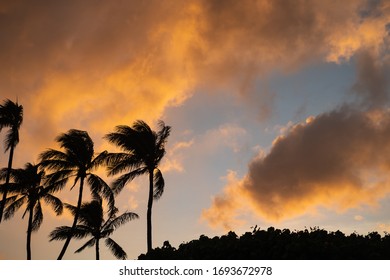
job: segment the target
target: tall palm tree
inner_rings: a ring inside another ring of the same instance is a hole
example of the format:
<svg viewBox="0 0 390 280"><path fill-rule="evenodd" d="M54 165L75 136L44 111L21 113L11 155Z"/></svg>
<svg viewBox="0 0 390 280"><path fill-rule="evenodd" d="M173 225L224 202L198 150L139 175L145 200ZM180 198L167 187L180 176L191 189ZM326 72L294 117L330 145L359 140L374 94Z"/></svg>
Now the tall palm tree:
<svg viewBox="0 0 390 280"><path fill-rule="evenodd" d="M8 204L5 209L4 214L4 219L9 219L14 216L15 212L26 204L26 208L22 218L28 213L28 222L26 247L27 253L27 260L31 260L31 236L33 231L37 231L40 227L43 221L43 216L41 204L41 200L43 200L48 204L52 206L54 211L58 215L62 214L63 208L61 200L53 195L52 193L57 190L57 186L53 185L49 186L45 185L45 175L44 171L39 171L38 166L30 163L27 163L23 169L11 169L11 175L12 183L9 183L9 190L7 191L15 195L8 198ZM4 168L0 173L0 178L4 178L8 173Z"/></svg>
<svg viewBox="0 0 390 280"><path fill-rule="evenodd" d="M76 254L84 250L85 248L95 246L96 260L100 260L100 240L105 238L105 243L112 253L117 259L126 259L127 255L120 245L117 244L114 240L109 237L117 228L131 220L138 218L137 214L130 212L126 212L117 217L116 214L118 211L117 207L112 211L108 211L108 219L104 220L104 213L102 205L102 201L100 198L96 198L90 202L82 204L80 211L78 224L72 234L74 238L81 239L89 236L92 237L85 244L75 251ZM67 226L62 226L57 228L50 233L50 241L57 240L65 240L71 233L71 228ZM73 215L76 215L77 208L71 205L66 205Z"/></svg>
<svg viewBox="0 0 390 280"><path fill-rule="evenodd" d="M114 208L114 196L110 188L107 183L97 175L91 172L95 170L104 163L107 152L105 151L95 156L94 149L94 143L86 131L72 129L65 133L59 135L56 140L64 151L49 149L40 155L41 162L41 166L48 170L53 171L53 173L48 175L50 183L57 182L57 184L65 185L70 178L74 176L74 182L71 189L79 182L79 188L77 204L73 222L71 229L71 233L75 230L79 216L79 213L82 203L84 184L86 179L90 187L92 194L100 194L109 201L110 208ZM72 237L72 234L69 234L58 257L59 260L63 258Z"/></svg>
<svg viewBox="0 0 390 280"><path fill-rule="evenodd" d="M6 178L2 193L3 193L2 199L0 202L0 223L1 223L3 216L4 209L7 196L9 180L10 180L10 174L12 167L12 163L14 154L14 150L16 146L19 142L19 130L21 125L23 121L23 106L18 104L18 102L15 103L8 99L0 105L0 131L4 128L8 127L9 129L5 139L5 152L9 151L9 157Z"/></svg>
<svg viewBox="0 0 390 280"><path fill-rule="evenodd" d="M149 253L152 249L152 213L153 199L159 199L163 194L165 183L161 172L158 167L161 160L165 154L165 146L168 136L170 135L171 127L166 125L160 120L158 124L159 128L158 132L153 131L144 121L136 120L132 127L123 125L116 127L116 131L105 136L108 141L120 147L123 152L117 153L112 153L107 156L107 160L109 175L115 175L123 172L127 172L113 182L113 190L116 194L120 192L127 183L136 177L144 174L148 174L149 180L149 193L147 207L147 250Z"/></svg>

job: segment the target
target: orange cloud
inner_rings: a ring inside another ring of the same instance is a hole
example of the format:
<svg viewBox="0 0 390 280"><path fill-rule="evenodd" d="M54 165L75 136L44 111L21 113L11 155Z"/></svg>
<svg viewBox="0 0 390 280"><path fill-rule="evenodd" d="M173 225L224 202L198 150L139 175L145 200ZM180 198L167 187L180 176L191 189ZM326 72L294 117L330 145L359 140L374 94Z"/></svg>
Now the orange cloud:
<svg viewBox="0 0 390 280"><path fill-rule="evenodd" d="M223 194L216 196L212 198L212 206L208 209L204 209L202 212L201 220L207 221L210 226L214 228L222 226L225 230L229 230L241 225L245 222L238 217L240 212L248 210L247 205L245 201L246 193L241 181L237 179L237 174L233 171L229 171L225 179L227 180L227 184L223 190Z"/></svg>
<svg viewBox="0 0 390 280"><path fill-rule="evenodd" d="M102 3L96 5L89 1L56 4L42 0L34 4L21 0L1 4L1 12L5 21L0 28L1 39L0 56L2 63L0 70L1 92L11 98L18 96L26 108L26 120L34 118L34 124L29 124L29 135L42 135L40 142L45 141L48 131L65 131L71 126L102 132L120 123L130 123L138 117L150 122L160 117L167 107L181 105L198 87L231 89L260 109L259 118L267 118L272 114L273 94L264 89L259 93L253 85L255 80L276 69L289 71L318 59L333 61L349 58L357 52L366 49L375 50L378 55L385 45L387 34L386 25L389 21L389 6L384 3L371 7L364 7L365 1L348 0L337 6L327 1L274 1L262 0L254 2L218 1L205 1L201 0L139 3L131 1L118 3Z"/></svg>
<svg viewBox="0 0 390 280"><path fill-rule="evenodd" d="M384 1L367 1L368 5L367 7L360 7L361 17L357 17L352 19L348 19L343 27L337 30L329 36L327 44L328 43L330 47L330 51L327 56L327 60L339 63L343 60L347 60L359 51L370 49L377 57L382 56L383 52L386 47L386 40L388 40L388 31L387 26L390 22L390 6L388 2Z"/></svg>
<svg viewBox="0 0 390 280"><path fill-rule="evenodd" d="M173 146L168 149L167 154L163 160L163 161L160 167L161 171L164 173L172 171L183 172L185 171L185 168L182 162L183 161L183 157L182 150L190 148L193 144L195 140L191 140L189 141L177 142L173 144Z"/></svg>
<svg viewBox="0 0 390 280"><path fill-rule="evenodd" d="M298 124L290 128L289 132L275 141L269 153L255 158L250 162L246 176L240 180L234 180L226 186L222 194L216 196L213 200L210 208L204 211L203 216L211 226L226 226L234 223L237 216L242 211L251 212L269 221L279 221L309 213L314 213L319 206L328 208L340 212L363 205L378 206L378 201L390 192L390 159L389 155L390 145L388 140L390 136L390 110L376 111L374 119L371 112L360 112L348 107L344 108L320 115L308 122Z"/></svg>

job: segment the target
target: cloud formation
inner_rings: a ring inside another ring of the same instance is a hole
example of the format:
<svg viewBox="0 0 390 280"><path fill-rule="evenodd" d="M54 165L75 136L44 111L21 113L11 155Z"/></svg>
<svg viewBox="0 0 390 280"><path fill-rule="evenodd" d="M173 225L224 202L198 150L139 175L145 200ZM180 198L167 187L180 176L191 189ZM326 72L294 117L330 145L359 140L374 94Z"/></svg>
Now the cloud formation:
<svg viewBox="0 0 390 280"><path fill-rule="evenodd" d="M281 132L280 136L274 140L272 147L268 153L261 152L249 162L247 174L240 180L234 173L229 172L229 180L222 192L213 198L211 206L203 211L202 216L212 227L232 228L244 222L239 216L243 213L253 213L257 216L269 221L280 221L308 213L315 214L319 206L338 211L359 207L364 204L374 206L390 192L389 175L390 160L388 139L390 131L390 114L388 108L390 94L389 87L390 70L388 42L389 5L381 1L369 2L365 5L356 1L348 1L329 17L322 13L328 11L327 1L310 5L325 5L320 9L313 9L321 14L313 17L323 23L327 22L326 27L319 24L317 31L318 36L310 46L315 49L301 48L309 53L311 58L324 52L327 61L340 63L356 55L357 76L355 84L352 86L353 100L350 104L315 117L310 117L304 122L294 125L290 122ZM355 17L344 17L353 10L357 12ZM300 63L306 59L299 58Z"/></svg>
<svg viewBox="0 0 390 280"><path fill-rule="evenodd" d="M193 84L190 66L185 58L192 44L194 29L191 7L183 5L179 2L166 5L158 1L147 3L129 2L113 3L95 1L56 3L49 1L38 1L32 4L28 1L15 1L1 4L1 57L0 80L2 96L19 100L26 108L26 132L28 138L47 143L53 139L59 132L75 127L101 133L121 123L131 124L134 120L140 118L150 122L160 117L167 106L181 104L189 95ZM35 119L34 123L30 125L29 119Z"/></svg>
<svg viewBox="0 0 390 280"><path fill-rule="evenodd" d="M204 211L203 215L213 226L233 224L228 222L244 209L252 211L260 217L270 221L278 221L290 218L313 211L319 206L341 211L363 205L376 205L380 199L390 192L390 144L388 140L390 136L390 111L384 110L362 112L346 107L320 115L307 122L298 124L292 127L288 133L279 137L275 140L269 153L255 158L250 162L246 176L241 180L233 177L227 185L223 193L215 197L210 208ZM219 215L230 218L225 219Z"/></svg>
<svg viewBox="0 0 390 280"><path fill-rule="evenodd" d="M94 0L57 3L43 0L33 1L20 0L0 3L1 24L0 29L0 84L1 96L18 99L26 106L26 117L36 121L25 129L28 135L40 135L40 142L50 139L71 125L100 132L112 128L114 124L132 122L136 117L151 121L161 116L167 107L181 104L199 88L233 90L260 109L259 116L264 119L272 114L273 92L261 92L254 86L255 80L274 70L291 71L314 60L323 59L337 62L349 58L362 49L369 48L377 53L383 51L387 34L386 25L389 21L389 5L384 1L374 5L365 5L366 1L349 0L335 6L329 1L270 1L266 0L237 2L233 1L202 0L180 1L150 1L146 3L135 1L110 2Z"/></svg>
<svg viewBox="0 0 390 280"><path fill-rule="evenodd" d="M359 106L366 109L384 107L389 104L390 90L390 84L389 80L390 74L390 61L382 60L377 60L373 55L373 54L367 51L364 51L357 54L357 79L351 90L358 98Z"/></svg>
<svg viewBox="0 0 390 280"><path fill-rule="evenodd" d="M390 112L388 105L390 94L389 78L390 74L390 63L385 60L377 60L373 52L367 50L357 53L357 72L356 81L351 90L356 97L357 101L317 116L308 117L304 122L296 124L290 123L280 129L280 136L275 139L269 152L262 151L249 163L247 174L240 180L235 173L229 172L228 182L222 192L213 198L211 206L202 212L202 218L208 222L210 226L230 229L245 222L239 217L243 213L253 213L257 216L269 221L280 221L310 213L314 215L319 207L324 207L338 212L364 205L375 206L379 205L379 201L390 193L390 141ZM362 216L356 216L355 220L361 220Z"/></svg>

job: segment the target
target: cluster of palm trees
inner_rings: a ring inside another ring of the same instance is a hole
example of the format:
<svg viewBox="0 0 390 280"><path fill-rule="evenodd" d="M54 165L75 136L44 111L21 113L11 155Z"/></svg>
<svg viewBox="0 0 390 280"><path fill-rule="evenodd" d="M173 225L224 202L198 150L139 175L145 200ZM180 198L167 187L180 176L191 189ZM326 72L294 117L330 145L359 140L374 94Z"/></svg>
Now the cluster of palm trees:
<svg viewBox="0 0 390 280"><path fill-rule="evenodd" d="M96 253L96 259L100 259L99 254L100 239L105 239L105 244L118 259L127 259L126 253L114 240L109 237L118 227L138 217L136 213L126 212L118 216L118 210L115 206L115 197L119 194L126 184L138 176L147 174L149 178L149 194L147 208L147 252L152 251L152 211L153 201L160 198L164 190L164 179L158 165L165 154L165 144L172 128L159 121L159 129L156 133L144 121L138 120L130 127L125 125L117 126L114 132L105 135L105 139L119 147L121 152L113 153L105 151L95 154L93 141L86 131L73 129L61 134L55 140L60 146L60 150L48 149L40 154L38 164L27 163L23 168L15 169L11 167L15 148L19 141L19 129L23 120L23 107L16 102L5 100L0 106L0 132L5 128L10 128L5 138L5 152L9 151L9 157L8 166L0 171L0 193L2 197L0 204L0 224L3 219L10 219L25 204L25 211L23 216L28 215L27 241L26 243L27 259L31 259L31 232L38 230L43 220L41 200L50 205L58 216L62 213L64 207L73 214L73 222L71 226L59 226L50 233L50 240L66 240L57 259L62 259L72 239L91 238L75 252L81 252L86 248L94 246ZM55 194L63 189L71 179L71 189L78 186L78 197L76 206L63 203ZM119 175L110 186L99 176L94 171L101 167L106 167L109 176ZM92 200L88 202L83 202L84 188L87 184L90 188ZM108 207L103 207L104 201Z"/></svg>

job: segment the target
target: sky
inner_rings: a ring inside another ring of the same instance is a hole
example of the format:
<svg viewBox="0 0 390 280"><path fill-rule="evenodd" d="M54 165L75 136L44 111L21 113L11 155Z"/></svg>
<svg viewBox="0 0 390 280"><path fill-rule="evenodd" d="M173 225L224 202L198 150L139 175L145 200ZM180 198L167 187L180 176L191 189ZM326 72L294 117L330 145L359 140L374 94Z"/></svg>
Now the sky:
<svg viewBox="0 0 390 280"><path fill-rule="evenodd" d="M86 130L95 143L95 152L116 150L103 137L118 125L132 125L135 120L144 120L155 130L160 119L173 128L166 146L167 152L160 166L166 182L164 194L153 206L153 247L161 247L166 239L175 247L203 235L211 236L226 234L230 229L241 235L255 226L265 229L271 226L296 230L317 227L330 231L365 234L374 231L384 234L390 230L390 7L389 1L347 0L343 1L277 0L101 1L0 0L0 99L17 101L24 107L24 119L20 132L20 141L15 150L14 167L21 167L28 162L37 162L39 154L49 148L60 149L54 138L70 129ZM131 182L115 199L120 212L133 211L141 217L121 227L112 236L127 252L129 259L135 259L146 250L146 228L147 178L140 177ZM0 224L0 259L26 259L25 249L27 222L21 209L13 218ZM63 242L49 242L48 234L58 225L71 225L71 215L67 213L57 217L49 207L44 207L44 224L32 237L32 259L57 259ZM72 241L64 259L94 259L94 249L87 249L77 254L72 253L81 246L82 241ZM77 191L69 186L57 194L64 202L76 204ZM101 248L101 259L114 259L106 248ZM6 167L8 152L0 155L0 165ZM98 173L109 183L115 178L106 176L105 169ZM5 130L0 133L2 151ZM84 195L88 200L88 187Z"/></svg>

